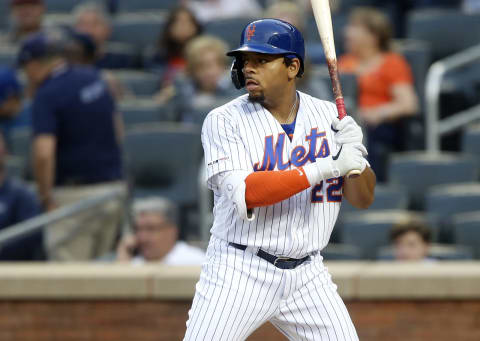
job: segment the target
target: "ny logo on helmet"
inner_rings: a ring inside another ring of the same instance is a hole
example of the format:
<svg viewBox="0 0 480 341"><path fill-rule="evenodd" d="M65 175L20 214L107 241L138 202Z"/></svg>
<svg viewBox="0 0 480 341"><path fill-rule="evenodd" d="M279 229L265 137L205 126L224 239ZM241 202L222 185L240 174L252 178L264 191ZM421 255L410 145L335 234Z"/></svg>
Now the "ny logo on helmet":
<svg viewBox="0 0 480 341"><path fill-rule="evenodd" d="M255 28L255 24L253 24L249 26L246 33L247 39L249 42L250 40L253 36L255 32L256 26Z"/></svg>

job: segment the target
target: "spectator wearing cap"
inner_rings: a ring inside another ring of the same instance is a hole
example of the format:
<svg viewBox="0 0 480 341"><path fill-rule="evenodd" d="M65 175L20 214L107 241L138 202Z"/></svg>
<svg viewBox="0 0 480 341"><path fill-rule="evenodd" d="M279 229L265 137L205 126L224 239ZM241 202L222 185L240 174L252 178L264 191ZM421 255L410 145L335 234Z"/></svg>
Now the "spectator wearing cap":
<svg viewBox="0 0 480 341"><path fill-rule="evenodd" d="M19 82L16 74L13 69L6 67L0 67L0 128L7 142L7 145L10 145L10 134L16 129L31 127L31 110L29 102L22 102L22 87Z"/></svg>
<svg viewBox="0 0 480 341"><path fill-rule="evenodd" d="M391 229L390 238L393 244L394 254L395 260L402 261L416 261L429 260L428 256L430 247L431 237L431 232L427 225L420 222L408 222L396 225Z"/></svg>
<svg viewBox="0 0 480 341"><path fill-rule="evenodd" d="M29 82L34 83L37 88L32 105L33 149L33 168L40 200L44 209L48 211L60 205L66 205L93 195L105 193L111 189L124 189L121 152L121 117L116 113L115 102L101 73L94 68L68 64L64 56L65 44L64 35L56 31L46 31L31 36L23 42L18 55L18 63L24 70ZM87 221L87 216L77 215L66 221L50 226L46 235L49 258L56 260L83 260L95 257L112 247L121 214L121 204L110 202L96 209L103 211L94 219ZM85 230L76 238L71 238L69 243L59 245L60 241L66 239L68 235L75 233L78 226Z"/></svg>
<svg viewBox="0 0 480 341"><path fill-rule="evenodd" d="M95 66L96 58L96 45L93 39L89 34L76 31L76 30L70 27L66 27L64 28L68 41L65 51L65 55L69 63L74 64ZM102 74L109 86L109 88L116 100L119 101L129 98L134 98L134 94L117 78L112 70L102 70Z"/></svg>
<svg viewBox="0 0 480 341"><path fill-rule="evenodd" d="M205 253L200 249L178 240L179 231L178 224L178 209L176 205L169 200L159 197L150 197L152 198L139 199L134 202L133 206L134 228L134 234L124 236L117 247L117 251L116 258L118 262L130 262L133 264L142 264L146 262L158 262L167 265L201 265L205 259Z"/></svg>
<svg viewBox="0 0 480 341"><path fill-rule="evenodd" d="M185 54L187 63L186 72L178 75L174 82L175 94L171 102L172 106L176 112L177 116L181 121L199 123L203 122L204 116L199 117L198 112L207 112L219 104L219 100L225 102L227 98L234 98L237 94L237 90L233 87L228 70L226 53L228 49L226 44L221 40L213 36L200 36L190 41L186 47Z"/></svg>
<svg viewBox="0 0 480 341"><path fill-rule="evenodd" d="M86 3L81 3L73 9L74 23L74 27L78 32L87 34L91 36L96 46L95 51L95 58L94 65L99 68L106 69L112 69L131 68L133 66L129 57L122 55L110 53L107 48L108 42L112 32L111 20L109 14L103 6L94 2L84 2Z"/></svg>
<svg viewBox="0 0 480 341"><path fill-rule="evenodd" d="M17 43L19 42L30 34L38 32L42 29L43 20L46 8L43 0L10 0L10 15L12 23L12 29L6 38L9 43Z"/></svg>
<svg viewBox="0 0 480 341"><path fill-rule="evenodd" d="M40 206L36 197L32 190L24 183L20 179L16 179L9 176L6 171L6 163L7 153L5 144L2 136L0 133L0 230L24 221L37 215L41 212ZM24 261L41 260L45 259L45 255L43 245L43 231L39 231L27 234L5 243L0 247L0 261Z"/></svg>

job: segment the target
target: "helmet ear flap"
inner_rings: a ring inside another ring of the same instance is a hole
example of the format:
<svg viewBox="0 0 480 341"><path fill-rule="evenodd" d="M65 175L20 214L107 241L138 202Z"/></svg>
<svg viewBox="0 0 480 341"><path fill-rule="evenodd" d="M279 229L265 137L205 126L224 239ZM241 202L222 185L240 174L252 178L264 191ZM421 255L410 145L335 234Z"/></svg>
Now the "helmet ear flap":
<svg viewBox="0 0 480 341"><path fill-rule="evenodd" d="M231 78L234 85L237 89L242 89L245 85L245 78L242 71L243 67L243 62L241 58L240 57L236 57L232 64L231 69Z"/></svg>

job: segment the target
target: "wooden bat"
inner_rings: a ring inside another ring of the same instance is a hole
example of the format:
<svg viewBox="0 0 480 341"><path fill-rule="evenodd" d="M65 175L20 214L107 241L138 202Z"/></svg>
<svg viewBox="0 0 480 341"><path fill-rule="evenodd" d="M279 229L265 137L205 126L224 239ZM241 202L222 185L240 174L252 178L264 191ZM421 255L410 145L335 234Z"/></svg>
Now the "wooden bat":
<svg viewBox="0 0 480 341"><path fill-rule="evenodd" d="M347 115L344 102L338 71L333 31L331 14L329 0L311 0L314 15L320 37L326 58L334 96L338 112L338 118L341 120ZM352 170L346 175L349 177L359 176L360 170Z"/></svg>

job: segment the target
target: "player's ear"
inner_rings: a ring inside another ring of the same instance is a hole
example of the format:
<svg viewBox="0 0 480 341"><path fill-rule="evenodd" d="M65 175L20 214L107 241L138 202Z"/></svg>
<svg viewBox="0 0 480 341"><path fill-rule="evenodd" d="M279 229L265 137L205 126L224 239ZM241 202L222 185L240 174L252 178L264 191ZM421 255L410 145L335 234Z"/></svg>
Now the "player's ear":
<svg viewBox="0 0 480 341"><path fill-rule="evenodd" d="M299 59L297 58L292 58L287 66L289 79L295 79L300 70L301 64Z"/></svg>

